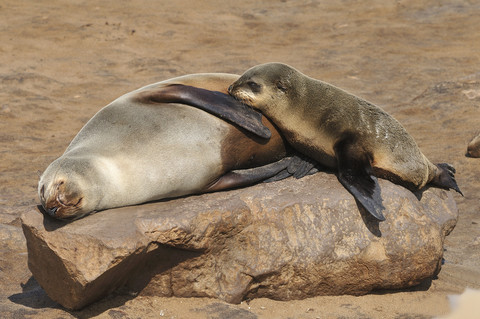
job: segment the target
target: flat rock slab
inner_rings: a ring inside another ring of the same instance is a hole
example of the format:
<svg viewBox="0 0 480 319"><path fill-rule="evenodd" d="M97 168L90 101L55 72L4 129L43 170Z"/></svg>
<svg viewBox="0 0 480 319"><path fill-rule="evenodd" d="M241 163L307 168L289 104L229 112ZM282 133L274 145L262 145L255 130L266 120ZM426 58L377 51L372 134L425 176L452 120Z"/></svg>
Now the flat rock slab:
<svg viewBox="0 0 480 319"><path fill-rule="evenodd" d="M54 220L34 210L22 215L23 228L28 248L28 264L33 275L51 298L67 308L79 309L119 288L146 295L192 297L203 296L219 298L234 304L248 298L265 297L281 300L299 299L319 295L364 294L377 289L394 289L410 287L432 277L440 270L445 236L454 228L459 213L450 192L432 187L415 195L404 188L384 180L380 180L385 210L386 221L378 222L357 206L355 200L339 183L333 174L319 173L299 180L292 179L225 192L215 193L104 211L70 223Z"/></svg>

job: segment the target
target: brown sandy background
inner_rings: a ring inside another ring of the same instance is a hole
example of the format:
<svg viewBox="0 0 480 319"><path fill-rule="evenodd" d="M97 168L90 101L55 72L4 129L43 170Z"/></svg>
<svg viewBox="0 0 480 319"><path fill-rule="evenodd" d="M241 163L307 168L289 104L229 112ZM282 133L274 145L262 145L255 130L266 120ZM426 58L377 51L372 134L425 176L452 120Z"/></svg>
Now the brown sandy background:
<svg viewBox="0 0 480 319"><path fill-rule="evenodd" d="M480 128L480 2L463 0L440 1L333 1L201 1L187 0L165 1L71 1L61 0L43 1L1 0L0 5L0 239L0 311L2 318L159 318L427 318L448 312L447 294L461 293L465 287L480 288L480 159L465 158L466 144ZM284 302L262 299L230 305L214 299L137 297L115 294L79 312L67 312L48 298L32 277L27 267L26 249L19 221L20 214L38 204L36 189L38 176L52 160L61 155L75 134L97 110L122 94L150 83L189 73L210 72L241 73L251 66L270 61L281 61L292 65L310 76L335 84L383 107L401 121L433 162L451 162L457 169L457 179L466 197L455 195L460 214L457 226L446 242L445 265L437 278L411 290L395 292L381 292L364 296L319 297L298 301Z"/></svg>

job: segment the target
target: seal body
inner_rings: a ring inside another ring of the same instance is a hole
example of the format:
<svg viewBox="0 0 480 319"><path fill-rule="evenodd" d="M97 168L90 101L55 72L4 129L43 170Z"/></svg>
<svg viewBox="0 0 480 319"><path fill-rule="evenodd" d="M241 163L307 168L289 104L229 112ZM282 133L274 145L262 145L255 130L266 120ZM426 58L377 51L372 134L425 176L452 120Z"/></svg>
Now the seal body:
<svg viewBox="0 0 480 319"><path fill-rule="evenodd" d="M77 218L89 213L109 208L136 204L166 198L230 188L258 181L273 176L275 172L259 170L244 175L232 173L238 170L260 167L283 159L286 155L286 144L270 122L263 118L264 123L272 132L270 140L258 137L215 116L185 104L160 102L164 88L173 84L179 84L226 92L228 85L237 79L238 75L224 74L197 74L172 79L147 86L124 95L102 109L90 119L72 141L63 155L51 163L40 178L38 192L43 207L51 215L58 218Z"/></svg>
<svg viewBox="0 0 480 319"><path fill-rule="evenodd" d="M478 134L470 141L467 147L467 151L466 155L469 157L480 158L480 134Z"/></svg>
<svg viewBox="0 0 480 319"><path fill-rule="evenodd" d="M443 187L452 188L460 192L453 177L454 168L446 164L440 166L432 164L422 153L416 143L399 122L379 107L330 84L308 77L290 66L279 63L268 63L251 68L229 87L229 93L237 99L259 110L275 123L292 146L301 152L328 167L337 169L340 182L377 218L383 219L380 192L375 176L384 177L414 190L422 189L427 183L435 183Z"/></svg>

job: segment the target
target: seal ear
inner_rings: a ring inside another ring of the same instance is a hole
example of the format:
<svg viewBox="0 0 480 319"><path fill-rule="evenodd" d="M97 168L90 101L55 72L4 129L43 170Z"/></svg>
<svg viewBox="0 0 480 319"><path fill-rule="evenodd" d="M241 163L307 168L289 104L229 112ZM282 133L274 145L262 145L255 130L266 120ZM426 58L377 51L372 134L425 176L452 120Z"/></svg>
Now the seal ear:
<svg viewBox="0 0 480 319"><path fill-rule="evenodd" d="M278 80L275 84L277 88L278 89L283 92L285 93L288 89L288 88L287 84L283 81L282 80Z"/></svg>
<svg viewBox="0 0 480 319"><path fill-rule="evenodd" d="M337 178L340 182L366 210L377 219L381 221L386 220L382 212L385 208L382 203L382 199L380 193L380 187L377 179L373 174L373 170L371 166L371 160L369 154L356 143L356 138L353 134L346 134L344 138L339 141L334 145L334 149L337 160L338 172Z"/></svg>
<svg viewBox="0 0 480 319"><path fill-rule="evenodd" d="M189 105L203 110L231 123L235 124L244 129L262 138L267 139L271 138L271 132L262 122L262 114L236 100L231 96L221 92L208 90L180 84L174 84L163 87L157 88L153 91L149 91L143 98L150 102L159 103L179 103Z"/></svg>

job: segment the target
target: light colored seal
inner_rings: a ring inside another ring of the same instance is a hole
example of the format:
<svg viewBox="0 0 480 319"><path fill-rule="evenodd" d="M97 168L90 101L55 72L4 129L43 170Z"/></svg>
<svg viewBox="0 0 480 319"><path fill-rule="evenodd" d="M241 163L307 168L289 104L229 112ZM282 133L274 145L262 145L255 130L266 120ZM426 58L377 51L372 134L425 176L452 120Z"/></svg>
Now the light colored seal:
<svg viewBox="0 0 480 319"><path fill-rule="evenodd" d="M286 147L283 139L268 120L246 113L257 113L249 108L245 110L240 109L240 119L233 119L247 125L245 129L230 124L219 118L196 108L209 108L210 104L222 107L235 116L231 109L238 107L230 101L245 107L225 93L229 84L238 79L238 75L224 74L197 74L177 78L150 85L124 95L103 108L86 124L72 141L63 155L50 164L41 177L38 186L39 197L44 210L53 217L64 219L76 219L94 211L190 194L214 191L251 184L271 177L286 169L292 158L286 158Z"/></svg>
<svg viewBox="0 0 480 319"><path fill-rule="evenodd" d="M276 124L291 145L299 151L326 166L338 170L338 179L355 198L374 216L380 220L386 219L382 213L383 208L379 185L375 176L383 177L401 184L414 191L421 189L429 183L446 188L451 188L461 193L455 181L453 167L447 164L434 165L424 156L413 139L406 131L399 122L380 108L358 97L327 83L308 77L290 66L279 63L268 63L250 68L236 81L229 87L229 93L237 99L259 110Z"/></svg>
<svg viewBox="0 0 480 319"><path fill-rule="evenodd" d="M480 133L474 137L469 143L467 147L467 151L466 155L469 157L480 158Z"/></svg>

